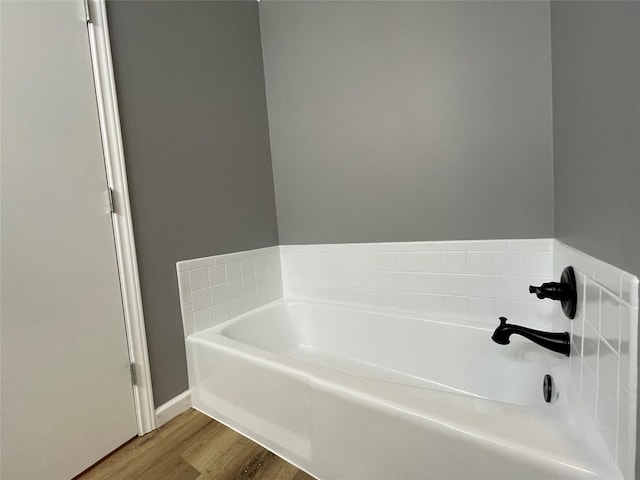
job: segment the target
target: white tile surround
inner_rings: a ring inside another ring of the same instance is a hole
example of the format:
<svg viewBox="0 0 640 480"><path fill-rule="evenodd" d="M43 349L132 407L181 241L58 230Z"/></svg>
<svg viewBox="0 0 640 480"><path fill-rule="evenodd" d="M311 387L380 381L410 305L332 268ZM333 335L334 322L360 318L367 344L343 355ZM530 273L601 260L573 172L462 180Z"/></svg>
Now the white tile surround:
<svg viewBox="0 0 640 480"><path fill-rule="evenodd" d="M349 244L281 246L284 296L361 305L380 309L472 320L497 324L499 315L508 317L513 323L525 323L541 328L549 327L553 305L551 301L541 301L528 293L528 286L549 281L552 276L553 239L507 240Z"/></svg>
<svg viewBox="0 0 640 480"><path fill-rule="evenodd" d="M177 264L185 336L283 296L364 306L378 309L476 321L496 325L498 316L507 316L511 322L532 327L557 331L570 330L572 335L572 355L568 363L572 379L611 453L627 479L634 478L637 357L638 278L552 239L305 245L290 245L184 261ZM576 317L572 322L564 317L558 303L539 299L528 293L528 286L559 279L562 268L573 265L577 276L579 303Z"/></svg>
<svg viewBox="0 0 640 480"><path fill-rule="evenodd" d="M626 478L633 479L635 449L637 386L638 278L574 249L556 240L554 248L554 278L558 279L564 266L570 265L575 268L578 291L578 307L576 317L573 321L564 321L572 334L572 354L570 358L571 377L582 398L585 407L594 420L604 440ZM556 306L555 318L563 318L560 309Z"/></svg>
<svg viewBox="0 0 640 480"><path fill-rule="evenodd" d="M279 246L182 261L177 262L177 272L184 332L185 336L209 327L274 300L282 296L281 266Z"/></svg>

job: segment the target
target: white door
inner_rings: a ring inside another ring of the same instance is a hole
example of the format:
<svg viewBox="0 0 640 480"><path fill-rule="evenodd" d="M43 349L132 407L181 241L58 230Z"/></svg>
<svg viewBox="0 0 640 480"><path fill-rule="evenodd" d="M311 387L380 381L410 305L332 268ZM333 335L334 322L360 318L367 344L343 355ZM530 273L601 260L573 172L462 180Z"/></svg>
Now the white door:
<svg viewBox="0 0 640 480"><path fill-rule="evenodd" d="M111 218L108 208L105 173L84 11L81 0L0 2L1 40L1 263L1 425L1 479L6 480L43 480L70 479L137 434L125 329Z"/></svg>

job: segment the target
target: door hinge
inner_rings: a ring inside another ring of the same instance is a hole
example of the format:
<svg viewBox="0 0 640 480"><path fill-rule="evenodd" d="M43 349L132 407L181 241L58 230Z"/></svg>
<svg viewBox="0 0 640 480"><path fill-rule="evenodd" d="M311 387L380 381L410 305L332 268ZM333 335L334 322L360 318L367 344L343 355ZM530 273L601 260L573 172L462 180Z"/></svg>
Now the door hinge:
<svg viewBox="0 0 640 480"><path fill-rule="evenodd" d="M88 23L93 23L91 17L90 11L89 0L83 0L84 9L85 15L85 21Z"/></svg>
<svg viewBox="0 0 640 480"><path fill-rule="evenodd" d="M116 213L115 209L114 198L114 192L112 188L108 188L107 193L108 195L109 209L111 213Z"/></svg>
<svg viewBox="0 0 640 480"><path fill-rule="evenodd" d="M136 386L138 385L137 378L137 372L136 365L135 363L131 363L129 364L130 368L131 381L132 385Z"/></svg>

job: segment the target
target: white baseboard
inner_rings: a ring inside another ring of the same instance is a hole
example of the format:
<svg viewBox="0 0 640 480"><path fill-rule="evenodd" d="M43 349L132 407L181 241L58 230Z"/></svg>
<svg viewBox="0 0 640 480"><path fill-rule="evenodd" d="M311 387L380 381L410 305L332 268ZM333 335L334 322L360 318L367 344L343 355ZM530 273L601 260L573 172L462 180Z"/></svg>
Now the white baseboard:
<svg viewBox="0 0 640 480"><path fill-rule="evenodd" d="M191 407L191 395L189 390L187 390L162 405L156 409L156 427L159 427L166 423L181 413L187 410Z"/></svg>

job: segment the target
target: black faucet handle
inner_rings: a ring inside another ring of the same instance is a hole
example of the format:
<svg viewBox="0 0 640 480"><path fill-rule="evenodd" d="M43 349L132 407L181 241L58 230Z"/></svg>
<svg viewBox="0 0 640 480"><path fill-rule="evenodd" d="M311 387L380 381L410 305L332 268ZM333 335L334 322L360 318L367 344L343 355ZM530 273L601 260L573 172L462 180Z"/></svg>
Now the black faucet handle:
<svg viewBox="0 0 640 480"><path fill-rule="evenodd" d="M568 318L572 319L575 317L577 305L577 291L575 274L573 268L570 266L564 269L561 275L560 282L548 282L538 286L529 285L529 292L536 295L538 299L543 299L547 298L553 300L561 301L563 311Z"/></svg>
<svg viewBox="0 0 640 480"><path fill-rule="evenodd" d="M542 290L543 285L538 287L536 286L530 285L529 288L529 292L530 294L534 294L540 299L544 299L545 295Z"/></svg>
<svg viewBox="0 0 640 480"><path fill-rule="evenodd" d="M540 299L548 298L554 300L558 300L562 301L568 299L571 294L568 287L565 283L553 282L547 282L549 283L544 283L538 287L534 286L529 286L529 292L536 295Z"/></svg>
<svg viewBox="0 0 640 480"><path fill-rule="evenodd" d="M500 325L500 326L504 326L507 322L509 320L505 317L499 317Z"/></svg>

